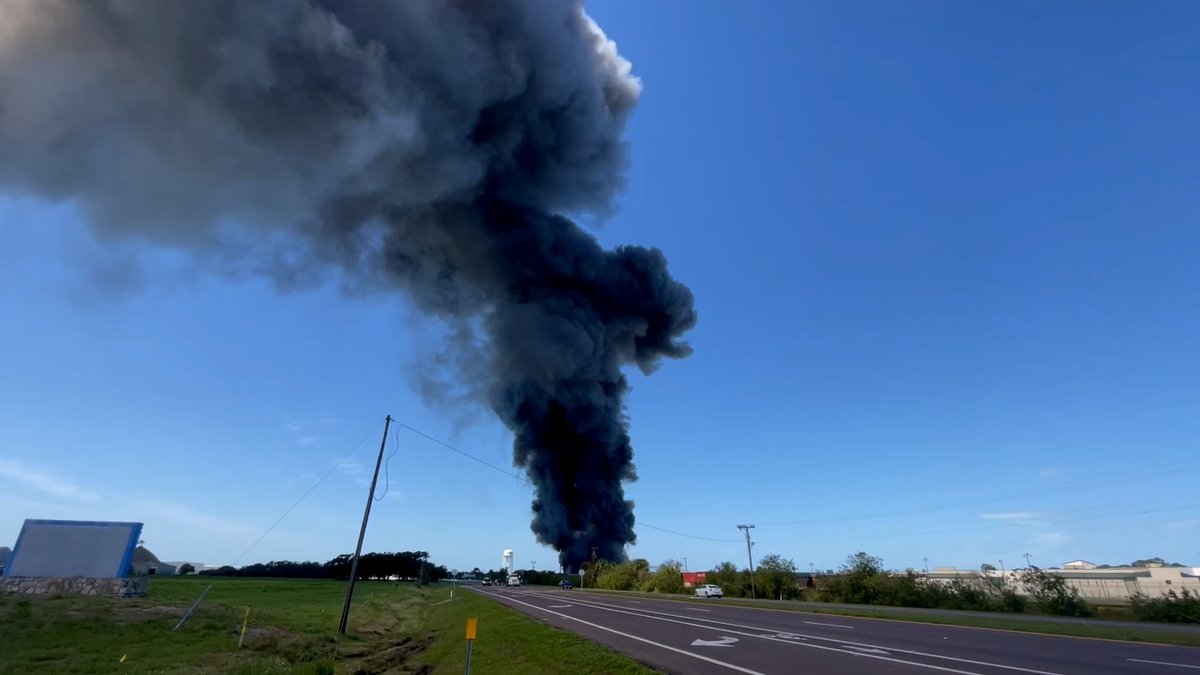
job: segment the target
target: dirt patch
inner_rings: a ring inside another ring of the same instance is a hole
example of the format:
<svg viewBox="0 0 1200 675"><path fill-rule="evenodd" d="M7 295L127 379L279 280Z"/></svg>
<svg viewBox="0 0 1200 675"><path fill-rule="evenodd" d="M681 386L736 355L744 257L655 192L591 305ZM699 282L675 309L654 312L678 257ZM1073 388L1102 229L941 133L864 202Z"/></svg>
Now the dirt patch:
<svg viewBox="0 0 1200 675"><path fill-rule="evenodd" d="M355 671L355 675L413 674L426 675L434 671L429 665L416 666L408 662L413 656L427 648L433 640L433 636L426 636L421 638L404 637L379 646L371 650L371 654L362 660Z"/></svg>
<svg viewBox="0 0 1200 675"><path fill-rule="evenodd" d="M246 630L246 639L257 638L273 638L277 639L287 637L292 634L285 630L273 627L257 627ZM234 631L240 633L240 628Z"/></svg>
<svg viewBox="0 0 1200 675"><path fill-rule="evenodd" d="M113 618L123 621L139 621L160 619L167 616L178 618L182 617L187 609L176 606L163 605L129 606L117 605L113 607Z"/></svg>

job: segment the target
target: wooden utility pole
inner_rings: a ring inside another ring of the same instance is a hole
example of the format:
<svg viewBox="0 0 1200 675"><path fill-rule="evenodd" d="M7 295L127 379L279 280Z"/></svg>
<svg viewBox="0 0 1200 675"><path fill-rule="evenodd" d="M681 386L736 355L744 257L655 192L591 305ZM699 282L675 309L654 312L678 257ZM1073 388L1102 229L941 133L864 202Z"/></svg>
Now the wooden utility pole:
<svg viewBox="0 0 1200 675"><path fill-rule="evenodd" d="M349 581L339 626L339 634L345 634L347 625L349 612L355 584L357 568L373 500L379 471L381 467L385 447L392 418L388 415L385 420L385 427L369 492L355 552L352 561Z"/></svg>
<svg viewBox="0 0 1200 675"><path fill-rule="evenodd" d="M745 531L749 564L749 569L751 584L752 598L756 597L756 593L754 581L754 575L753 560L751 551L750 530L756 526L752 524L738 524L737 528Z"/></svg>

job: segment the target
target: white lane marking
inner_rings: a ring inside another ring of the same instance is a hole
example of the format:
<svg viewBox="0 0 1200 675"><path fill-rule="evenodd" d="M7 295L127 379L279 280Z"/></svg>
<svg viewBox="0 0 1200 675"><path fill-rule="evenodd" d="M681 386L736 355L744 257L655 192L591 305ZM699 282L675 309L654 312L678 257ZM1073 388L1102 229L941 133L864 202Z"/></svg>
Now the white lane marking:
<svg viewBox="0 0 1200 675"><path fill-rule="evenodd" d="M766 675L763 673L705 656L667 645L601 625L535 605L524 601L509 597L508 601L520 604L595 628L631 639L656 646L664 649L750 675Z"/></svg>
<svg viewBox="0 0 1200 675"><path fill-rule="evenodd" d="M700 639L695 640L690 644L693 646L730 647L740 641L736 638L723 636L715 640L711 641Z"/></svg>
<svg viewBox="0 0 1200 675"><path fill-rule="evenodd" d="M1140 659L1128 658L1125 660L1132 662L1175 667L1200 670L1200 666L1196 665L1183 664Z"/></svg>
<svg viewBox="0 0 1200 675"><path fill-rule="evenodd" d="M985 675L975 671L969 671L896 658L892 657L851 651L835 647L787 641L770 635L757 634L667 618L661 618L642 613L648 610L631 611L584 603L578 603L582 606L664 622L673 623L711 630L736 634L765 640L859 657L876 659L896 663L915 666L926 669L963 675ZM1061 675L1056 673L1047 673L1046 675ZM707 619L696 619L698 620L711 621Z"/></svg>
<svg viewBox="0 0 1200 675"><path fill-rule="evenodd" d="M835 624L819 622L809 621L803 621L802 623L813 625L828 627L840 628L847 629L854 629L854 626Z"/></svg>
<svg viewBox="0 0 1200 675"><path fill-rule="evenodd" d="M830 642L847 647L853 646L883 649L887 651L952 661L981 666L996 668L1040 675L1062 675L1051 671L1044 671L1008 665L929 653L845 640L813 635L798 634L810 639ZM766 628L700 617L674 614L639 608L635 611L646 618L654 618L647 615L654 614L669 617L699 621L763 632L767 631L776 632ZM619 609L618 605L607 605L596 602L585 602L580 605L631 614L636 613ZM897 660L883 657L840 650L835 650L855 654L888 660ZM914 663L927 668L940 669L940 667L922 663ZM800 644L783 640L776 640L790 644ZM761 635L744 633L753 637L761 637ZM817 646L805 644L800 646ZM900 661L904 663L911 663L906 661Z"/></svg>
<svg viewBox="0 0 1200 675"><path fill-rule="evenodd" d="M886 651L879 649L860 647L849 647L852 649L862 652L866 653L889 654Z"/></svg>
<svg viewBox="0 0 1200 675"><path fill-rule="evenodd" d="M700 608L689 608L691 607L687 608L693 610L691 611L707 612L711 612L711 610Z"/></svg>
<svg viewBox="0 0 1200 675"><path fill-rule="evenodd" d="M553 608L568 608L572 606L573 605L567 604L564 604L560 605L551 605L548 607Z"/></svg>

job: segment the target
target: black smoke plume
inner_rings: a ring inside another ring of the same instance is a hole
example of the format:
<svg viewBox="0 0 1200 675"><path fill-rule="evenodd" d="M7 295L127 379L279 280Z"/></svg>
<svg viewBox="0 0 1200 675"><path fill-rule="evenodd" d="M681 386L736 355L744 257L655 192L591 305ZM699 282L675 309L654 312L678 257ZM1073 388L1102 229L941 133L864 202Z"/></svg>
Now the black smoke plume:
<svg viewBox="0 0 1200 675"><path fill-rule="evenodd" d="M627 158L621 130L641 91L629 65L576 1L566 0L407 0L387 3L310 0L149 2L113 0L0 0L0 191L71 202L100 235L135 237L264 273L285 284L304 284L334 275L361 288L403 287L421 309L473 336L487 354L483 387L494 410L514 433L514 461L536 485L532 530L572 569L592 554L618 560L635 537L633 512L621 485L636 478L622 400L628 388L621 367L632 363L648 373L662 357L685 357L690 349L679 338L696 323L691 292L669 276L661 251L631 246L607 251L565 216L605 215L622 184Z"/></svg>

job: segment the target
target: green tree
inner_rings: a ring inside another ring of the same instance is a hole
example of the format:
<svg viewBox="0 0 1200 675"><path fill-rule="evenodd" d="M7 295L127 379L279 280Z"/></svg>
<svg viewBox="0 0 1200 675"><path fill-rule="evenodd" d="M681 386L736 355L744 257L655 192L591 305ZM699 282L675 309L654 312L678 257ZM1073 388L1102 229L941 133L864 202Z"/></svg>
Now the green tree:
<svg viewBox="0 0 1200 675"><path fill-rule="evenodd" d="M610 569L599 575L597 582L599 588L618 590L636 590L642 586L649 575L649 562L644 559L636 559L615 565Z"/></svg>
<svg viewBox="0 0 1200 675"><path fill-rule="evenodd" d="M883 572L882 559L860 551L849 556L837 575L826 582L825 589L826 595L831 596L833 600L840 602L864 604L881 604L886 600L888 579Z"/></svg>
<svg viewBox="0 0 1200 675"><path fill-rule="evenodd" d="M722 562L712 571L706 575L705 582L720 586L725 595L731 597L749 597L749 586L748 573L744 570L739 570L735 564L730 562Z"/></svg>
<svg viewBox="0 0 1200 675"><path fill-rule="evenodd" d="M784 558L777 554L768 554L760 560L757 572L756 579L758 585L765 597L783 599L797 596L799 590L796 581L796 567L794 561Z"/></svg>
<svg viewBox="0 0 1200 675"><path fill-rule="evenodd" d="M883 573L883 559L860 551L849 556L841 569L841 573L846 574L853 574L865 577Z"/></svg>
<svg viewBox="0 0 1200 675"><path fill-rule="evenodd" d="M185 575L194 573L196 571L194 566L189 563L185 563L178 568L178 573L181 575Z"/></svg>
<svg viewBox="0 0 1200 675"><path fill-rule="evenodd" d="M1029 596L1042 612L1070 616L1090 616L1092 612L1089 606L1081 598L1078 589L1068 584L1063 577L1045 571L1035 566L1019 575L1019 579L1026 589Z"/></svg>
<svg viewBox="0 0 1200 675"><path fill-rule="evenodd" d="M682 565L678 562L671 559L659 565L656 571L652 573L643 585L641 590L663 593L681 593L685 591L682 575Z"/></svg>

